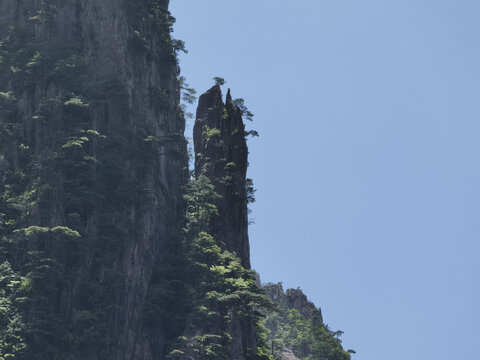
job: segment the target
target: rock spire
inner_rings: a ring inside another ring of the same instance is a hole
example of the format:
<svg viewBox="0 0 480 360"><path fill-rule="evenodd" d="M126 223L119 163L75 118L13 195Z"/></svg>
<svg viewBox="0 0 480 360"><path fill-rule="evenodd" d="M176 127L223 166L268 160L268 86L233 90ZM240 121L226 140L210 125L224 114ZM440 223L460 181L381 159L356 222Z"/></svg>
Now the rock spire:
<svg viewBox="0 0 480 360"><path fill-rule="evenodd" d="M240 258L245 268L250 268L250 261L248 231L247 187L246 178L248 163L248 150L245 137L245 126L243 122L241 110L236 106L229 89L224 104L220 86L216 85L201 96L199 102L194 129L195 173L196 177L203 175L210 179L220 197L217 204L219 214L211 229L216 238L223 242L225 249L230 251Z"/></svg>

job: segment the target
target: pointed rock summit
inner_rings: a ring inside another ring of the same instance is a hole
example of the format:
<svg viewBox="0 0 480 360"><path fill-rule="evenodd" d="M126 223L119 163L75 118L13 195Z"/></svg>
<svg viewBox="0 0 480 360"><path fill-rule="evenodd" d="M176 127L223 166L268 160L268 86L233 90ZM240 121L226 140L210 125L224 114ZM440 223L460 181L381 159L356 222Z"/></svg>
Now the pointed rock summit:
<svg viewBox="0 0 480 360"><path fill-rule="evenodd" d="M246 176L248 164L248 150L245 137L245 127L242 117L242 111L235 105L229 89L224 104L220 86L216 85L200 96L194 128L195 176L206 176L215 187L216 192L220 195L217 205L219 214L211 229L216 238L223 242L225 249L233 253L241 259L243 267L250 268L250 263L248 233L248 218L246 180Z"/></svg>

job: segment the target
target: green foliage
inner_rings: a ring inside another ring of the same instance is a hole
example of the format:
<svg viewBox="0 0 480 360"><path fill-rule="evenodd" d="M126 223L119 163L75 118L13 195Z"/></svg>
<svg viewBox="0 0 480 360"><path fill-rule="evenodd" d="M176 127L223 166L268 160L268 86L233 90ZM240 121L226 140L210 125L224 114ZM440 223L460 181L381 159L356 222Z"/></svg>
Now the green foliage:
<svg viewBox="0 0 480 360"><path fill-rule="evenodd" d="M14 359L25 350L26 346L23 336L25 326L22 315L19 310L25 300L25 293L28 291L29 283L28 279L21 276L13 270L8 262L3 262L0 266L0 360Z"/></svg>
<svg viewBox="0 0 480 360"><path fill-rule="evenodd" d="M77 108L88 108L89 106L89 105L83 102L82 99L78 98L79 97L74 97L65 102L64 105L68 107Z"/></svg>
<svg viewBox="0 0 480 360"><path fill-rule="evenodd" d="M255 196L256 190L254 186L253 181L251 178L247 178L246 181L246 187L247 203L253 203L256 201Z"/></svg>
<svg viewBox="0 0 480 360"><path fill-rule="evenodd" d="M184 41L175 39L171 35L176 19L165 9L161 6L162 1L158 0L140 0L138 1L128 1L124 2L124 6L126 6L129 35L128 42L129 48L133 53L151 58L152 54L156 51L149 40L158 35L159 41L154 42L164 48L163 53L168 55L164 58L178 65L178 52L187 52Z"/></svg>
<svg viewBox="0 0 480 360"><path fill-rule="evenodd" d="M217 315L222 315L228 317L232 315L242 316L255 318L261 314L252 309L270 307L272 303L259 288L255 285L256 275L253 271L245 269L240 263L239 259L226 251L222 251L220 247L212 236L202 231L192 242L192 248L190 256L198 274L199 274L197 292L199 293L198 300L207 308L214 306L217 311ZM208 321L208 317L202 320Z"/></svg>
<svg viewBox="0 0 480 360"><path fill-rule="evenodd" d="M193 114L188 112L187 111L187 104L193 104L196 100L197 99L196 94L197 93L195 89L190 87L188 83L186 82L186 78L182 76L179 77L179 82L181 93L181 99L182 101L180 105L180 110L181 114L188 118L193 118Z"/></svg>
<svg viewBox="0 0 480 360"><path fill-rule="evenodd" d="M259 137L259 135L258 131L254 130L247 130L249 131L245 131L245 136Z"/></svg>
<svg viewBox="0 0 480 360"><path fill-rule="evenodd" d="M245 104L245 100L241 98L233 99L233 103L235 107L239 110L243 118L249 121L253 121L254 114L249 110ZM244 132L245 137L251 136L252 137L259 137L259 135L258 131L252 129Z"/></svg>
<svg viewBox="0 0 480 360"><path fill-rule="evenodd" d="M179 52L188 53L185 46L185 42L181 40L176 39L172 39L171 44L172 42L172 47L175 53L178 54Z"/></svg>
<svg viewBox="0 0 480 360"><path fill-rule="evenodd" d="M221 140L221 130L217 128L210 128L207 126L205 126L203 132L204 137L205 137L208 142L213 142L211 141L220 142Z"/></svg>
<svg viewBox="0 0 480 360"><path fill-rule="evenodd" d="M275 312L269 312L264 323L267 329L267 340L274 350L276 358L280 358L280 353L284 348L288 348L292 350L294 354L302 360L316 360L320 359L331 360L350 360L350 353L343 350L339 336L340 332L332 332L322 321L320 312L314 313L311 317L307 318L303 316L295 309L290 309L282 308Z"/></svg>
<svg viewBox="0 0 480 360"><path fill-rule="evenodd" d="M61 349L65 349L69 341L67 337L69 331L57 310L59 295L71 286L74 274L80 263L82 256L82 240L79 233L67 227L57 227L51 228L36 226L15 230L13 240L14 249L20 250L23 258L22 270L25 274L22 278L22 302L14 304L14 309L26 319L21 328L21 335L30 346L22 348L27 358L38 359L49 358L56 359L61 353ZM35 344L41 343L41 347L34 346L31 339L35 339Z"/></svg>
<svg viewBox="0 0 480 360"><path fill-rule="evenodd" d="M187 230L189 235L208 231L210 222L214 216L218 215L218 210L214 202L221 197L215 192L215 188L207 177L201 174L198 178L192 179L188 185L185 197L187 205L186 214L186 218L188 226Z"/></svg>
<svg viewBox="0 0 480 360"><path fill-rule="evenodd" d="M196 91L193 87L192 89L187 82L185 77L181 76L180 78L179 76L179 83L181 91L182 99L184 101L189 104L193 104L196 100Z"/></svg>
<svg viewBox="0 0 480 360"><path fill-rule="evenodd" d="M221 86L222 86L226 83L225 79L224 79L220 77L214 77L213 79L216 85Z"/></svg>
<svg viewBox="0 0 480 360"><path fill-rule="evenodd" d="M244 99L240 98L238 98L233 100L234 105L239 109L242 115L246 120L253 121L254 114L246 107Z"/></svg>
<svg viewBox="0 0 480 360"><path fill-rule="evenodd" d="M186 212L185 235L183 250L185 264L190 270L184 281L188 282L190 290L184 291L184 295L188 294L189 299L188 332L189 336L180 336L171 342L168 359L184 359L187 353L198 359L228 359L228 347L233 339L229 332L233 323L238 322L245 324L249 321L260 326L260 320L262 316L261 309L271 309L273 305L262 289L256 285L256 273L243 267L238 258L223 249L221 242L208 233L211 222L215 220L218 213L215 203L219 197L209 179L202 175L197 178L191 180L185 192ZM264 346L262 332L258 331L258 341L259 349L252 349L248 359L269 359ZM167 286L163 291L169 291Z"/></svg>

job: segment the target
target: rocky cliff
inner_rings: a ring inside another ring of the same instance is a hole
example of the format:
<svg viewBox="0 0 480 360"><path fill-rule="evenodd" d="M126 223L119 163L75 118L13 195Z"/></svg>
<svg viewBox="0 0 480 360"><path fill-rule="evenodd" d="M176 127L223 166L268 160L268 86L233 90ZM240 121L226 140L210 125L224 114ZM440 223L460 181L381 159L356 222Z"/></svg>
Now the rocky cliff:
<svg viewBox="0 0 480 360"><path fill-rule="evenodd" d="M220 87L216 85L200 97L194 129L195 176L203 175L210 179L220 197L216 202L218 209L219 215L211 225L211 232L224 243L224 247L239 257L246 268L250 268L250 259L248 233L248 221L246 176L248 164L248 151L246 141L245 126L243 122L241 110L234 104L229 89L224 104Z"/></svg>
<svg viewBox="0 0 480 360"><path fill-rule="evenodd" d="M184 121L178 107L179 97L175 44L169 36L173 20L167 10L168 1L139 1L105 0L100 1L0 0L0 79L1 115L2 237L8 243L4 247L11 266L23 276L28 276L35 300L26 307L24 319L29 329L24 340L28 343L26 359L154 359L162 352L165 334L160 323L148 328L145 323L147 301L152 274L175 240L181 216L182 189L186 179L187 160L183 135Z"/></svg>

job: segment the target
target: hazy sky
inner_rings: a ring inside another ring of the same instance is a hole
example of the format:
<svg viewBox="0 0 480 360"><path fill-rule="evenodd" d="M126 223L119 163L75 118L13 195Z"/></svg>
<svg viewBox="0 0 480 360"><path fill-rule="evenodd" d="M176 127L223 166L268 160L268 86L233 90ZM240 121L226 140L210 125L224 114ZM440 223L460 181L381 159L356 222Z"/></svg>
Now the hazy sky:
<svg viewBox="0 0 480 360"><path fill-rule="evenodd" d="M242 97L256 116L252 125L262 136L250 141L250 174L258 188L257 199L252 216L255 221L250 230L252 262L264 282L282 282L289 287L300 287L323 310L324 318L331 328L345 331L343 338L345 347L357 350L354 360L439 360L478 359L480 336L480 88L480 0L295 0L171 0L171 10L177 21L175 37L186 41L189 54L181 57L182 73L200 93L213 85L212 77L220 76L226 79L234 97Z"/></svg>

